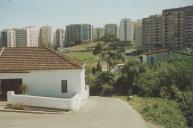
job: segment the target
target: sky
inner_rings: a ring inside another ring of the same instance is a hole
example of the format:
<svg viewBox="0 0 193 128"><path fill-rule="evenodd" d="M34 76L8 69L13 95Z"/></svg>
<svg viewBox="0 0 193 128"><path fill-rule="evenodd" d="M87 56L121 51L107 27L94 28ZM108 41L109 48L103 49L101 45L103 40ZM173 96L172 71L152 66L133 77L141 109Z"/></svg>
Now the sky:
<svg viewBox="0 0 193 128"><path fill-rule="evenodd" d="M115 23L119 24L120 20L123 18L129 18L135 20L141 19L150 15L161 14L162 10L164 9L180 7L191 5L193 5L193 0L0 0L0 30L13 27L37 26L40 27L40 26L49 25L55 28L65 28L65 25L78 23L87 23L92 24L96 27L102 27L108 23Z"/></svg>

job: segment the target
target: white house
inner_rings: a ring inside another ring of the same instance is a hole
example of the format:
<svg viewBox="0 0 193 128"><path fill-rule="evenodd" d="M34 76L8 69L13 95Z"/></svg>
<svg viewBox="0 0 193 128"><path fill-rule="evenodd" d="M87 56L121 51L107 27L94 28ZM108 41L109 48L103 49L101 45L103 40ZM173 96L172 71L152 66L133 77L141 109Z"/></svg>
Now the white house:
<svg viewBox="0 0 193 128"><path fill-rule="evenodd" d="M81 106L88 98L89 93L88 88L85 84L85 72L84 65L77 60L73 60L50 49L41 47L28 47L24 48L0 48L0 98L6 99L6 94L8 92L7 99L9 104L15 104L19 102L25 104L23 105L28 105L38 107L43 107L63 109L70 109L75 111L79 110ZM25 85L27 87L25 95L21 95L20 89L21 85ZM7 91L14 91L16 94L12 92Z"/></svg>

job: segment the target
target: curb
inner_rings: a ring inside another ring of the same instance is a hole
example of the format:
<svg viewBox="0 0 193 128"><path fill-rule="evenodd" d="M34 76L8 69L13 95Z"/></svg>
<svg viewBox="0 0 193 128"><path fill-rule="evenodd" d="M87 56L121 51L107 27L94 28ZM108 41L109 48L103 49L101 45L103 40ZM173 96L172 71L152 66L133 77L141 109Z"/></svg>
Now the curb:
<svg viewBox="0 0 193 128"><path fill-rule="evenodd" d="M72 111L64 112L63 111L57 112L51 112L41 111L37 111L25 110L21 110L7 109L1 109L0 112L15 112L26 113L39 114L58 114L65 113L69 113Z"/></svg>

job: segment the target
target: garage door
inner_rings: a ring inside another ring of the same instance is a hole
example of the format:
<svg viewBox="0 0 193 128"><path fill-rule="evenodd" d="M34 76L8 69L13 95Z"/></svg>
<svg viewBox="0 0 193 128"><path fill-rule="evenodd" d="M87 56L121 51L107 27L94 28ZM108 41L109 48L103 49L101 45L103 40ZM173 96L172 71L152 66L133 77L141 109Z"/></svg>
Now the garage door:
<svg viewBox="0 0 193 128"><path fill-rule="evenodd" d="M17 94L18 94L22 93L20 91L20 87L22 84L22 79L0 79L0 99L3 100L7 100L7 92L9 91L13 91Z"/></svg>

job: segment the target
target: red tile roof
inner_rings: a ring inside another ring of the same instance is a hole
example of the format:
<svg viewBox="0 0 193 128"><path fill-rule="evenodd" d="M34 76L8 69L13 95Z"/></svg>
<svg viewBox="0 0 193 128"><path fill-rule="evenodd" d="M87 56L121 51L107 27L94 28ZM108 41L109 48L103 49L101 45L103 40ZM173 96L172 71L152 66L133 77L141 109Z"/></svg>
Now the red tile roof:
<svg viewBox="0 0 193 128"><path fill-rule="evenodd" d="M80 61L75 60L61 54L55 51L48 48L38 47L27 47L23 48L0 48L0 58L0 73L14 73L12 72L18 73L29 72L35 70L50 70L69 69L83 69L83 64L80 63Z"/></svg>

